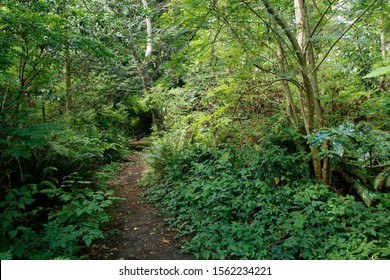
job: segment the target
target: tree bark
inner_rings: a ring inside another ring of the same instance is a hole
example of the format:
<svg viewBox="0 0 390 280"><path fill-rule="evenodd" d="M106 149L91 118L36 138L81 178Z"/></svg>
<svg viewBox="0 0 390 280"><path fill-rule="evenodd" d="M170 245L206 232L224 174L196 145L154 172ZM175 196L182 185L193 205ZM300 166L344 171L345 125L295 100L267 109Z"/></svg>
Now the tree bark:
<svg viewBox="0 0 390 280"><path fill-rule="evenodd" d="M133 51L131 55L134 62L135 63L141 79L144 93L145 94L149 93L150 89L152 88L153 82L150 76L149 71L148 58L152 56L153 48L153 31L151 18L148 14L148 5L147 0L142 0L142 5L146 13L145 19L146 29L146 47L145 54L144 58L142 62L136 59L136 55ZM156 126L157 131L161 131L163 128L163 120L161 112L158 108L152 108L151 111L153 124Z"/></svg>
<svg viewBox="0 0 390 280"><path fill-rule="evenodd" d="M313 43L310 39L311 30L309 22L308 14L306 5L305 0L294 0L295 10L295 17L297 28L297 40L302 52L305 56L307 64L308 70L308 74L313 92L314 98L315 114L316 114L319 127L325 127L325 122L322 107L320 101L320 96L317 76L317 72L315 59L313 47Z"/></svg>
<svg viewBox="0 0 390 280"><path fill-rule="evenodd" d="M70 49L70 41L69 37L67 37L64 44L65 52L65 111L67 115L71 112L73 105L72 86L71 58ZM67 23L68 19L68 10L67 6L68 2L69 1L65 0L63 2L63 8L64 18Z"/></svg>
<svg viewBox="0 0 390 280"><path fill-rule="evenodd" d="M68 115L71 111L73 106L73 102L72 89L71 90L72 84L72 79L71 62L70 49L69 45L69 41L66 41L65 46L66 58L65 56L66 72L66 88L65 92L66 96L66 112Z"/></svg>
<svg viewBox="0 0 390 280"><path fill-rule="evenodd" d="M286 112L288 119L295 129L298 127L298 122L294 107L291 90L289 85L287 81L283 78L281 82L286 98L287 104L286 108ZM277 42L277 46L278 48L277 53L279 65L279 68L282 75L286 75L286 70L284 62L284 53L282 47L279 42Z"/></svg>
<svg viewBox="0 0 390 280"><path fill-rule="evenodd" d="M145 58L148 57L150 57L152 54L153 49L152 38L153 32L151 19L149 15L146 15L145 19L147 30L147 36L146 45ZM142 0L142 5L147 14L148 12L148 5L146 0Z"/></svg>
<svg viewBox="0 0 390 280"><path fill-rule="evenodd" d="M381 52L383 61L386 61L387 56L386 47L386 36L384 28L384 21L382 17L380 24L381 22L382 29L380 33L381 48Z"/></svg>
<svg viewBox="0 0 390 280"><path fill-rule="evenodd" d="M313 95L308 96L308 103L313 97L314 108L316 116L316 120L320 128L325 127L325 122L322 107L320 101L320 96L317 75L317 71L313 47L313 42L310 37L311 32L310 27L308 14L305 0L294 0L295 17L297 28L297 40L307 63L308 73L308 77L310 81L310 86L308 82L307 92L310 87ZM325 158L322 160L317 156L319 151L315 148L311 149L313 157L313 165L316 179L321 181L326 184L330 184L330 173L331 168L329 158ZM328 147L325 143L322 148L327 149ZM313 120L312 126L315 125Z"/></svg>
<svg viewBox="0 0 390 280"><path fill-rule="evenodd" d="M308 135L312 134L317 123L321 128L324 124L321 107L319 100L319 92L316 67L314 57L314 53L310 39L309 19L306 10L305 0L294 0L295 16L297 27L296 35L293 34L287 23L283 20L272 6L268 0L262 0L262 2L266 8L268 13L273 17L275 21L281 28L287 37L296 56L302 81L303 92L305 97L300 100L301 107L307 106L301 109L302 116L304 120L306 133ZM330 182L328 175L330 170L330 166L328 160L322 161L318 156L319 150L316 148L311 148L311 153L313 157L312 161L314 170L314 174L316 179L325 183Z"/></svg>

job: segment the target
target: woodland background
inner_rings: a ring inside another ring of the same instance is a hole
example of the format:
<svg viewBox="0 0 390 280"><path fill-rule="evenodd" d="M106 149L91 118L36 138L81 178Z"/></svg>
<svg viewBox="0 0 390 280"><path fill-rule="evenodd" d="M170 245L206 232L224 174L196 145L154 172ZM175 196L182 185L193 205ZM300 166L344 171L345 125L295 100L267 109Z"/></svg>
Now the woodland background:
<svg viewBox="0 0 390 280"><path fill-rule="evenodd" d="M1 259L89 258L83 254L84 248L113 232L103 229L110 219L107 210L119 201L107 183L119 171L119 163L127 158L130 139L142 139L148 143L146 159L151 169L143 181L147 199L169 218L167 222L184 238L183 249L201 259L390 259L390 145L389 122L390 102L389 65L390 2L386 0L297 0L293 1L207 0L1 0L0 5L0 176Z"/></svg>

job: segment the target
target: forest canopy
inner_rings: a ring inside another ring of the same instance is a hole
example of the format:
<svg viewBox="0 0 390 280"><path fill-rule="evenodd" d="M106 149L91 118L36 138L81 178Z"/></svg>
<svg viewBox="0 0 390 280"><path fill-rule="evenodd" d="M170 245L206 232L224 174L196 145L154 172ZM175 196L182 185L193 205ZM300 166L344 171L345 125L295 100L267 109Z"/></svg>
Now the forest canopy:
<svg viewBox="0 0 390 280"><path fill-rule="evenodd" d="M185 240L183 250L201 259L390 259L390 122L390 64L389 60L390 2L386 0L297 0L291 1L211 0L2 0L0 4L0 205L1 230L0 257L21 259L88 258L81 252L96 241L108 237L104 227L109 221L108 209L115 206L118 200L108 182L119 171L119 163L127 159L131 141L142 139L149 144L144 152L150 171L143 180L146 198L168 217L167 221Z"/></svg>

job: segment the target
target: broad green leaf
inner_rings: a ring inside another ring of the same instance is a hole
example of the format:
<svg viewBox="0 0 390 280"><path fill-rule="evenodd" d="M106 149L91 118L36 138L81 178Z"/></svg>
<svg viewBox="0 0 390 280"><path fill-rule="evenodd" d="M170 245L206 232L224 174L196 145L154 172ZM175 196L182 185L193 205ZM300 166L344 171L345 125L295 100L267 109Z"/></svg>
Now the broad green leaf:
<svg viewBox="0 0 390 280"><path fill-rule="evenodd" d="M30 197L23 197L19 200L22 202L26 205L29 205L35 201L35 199Z"/></svg>
<svg viewBox="0 0 390 280"><path fill-rule="evenodd" d="M65 202L70 201L72 197L71 196L70 194L65 193L61 195L60 198Z"/></svg>
<svg viewBox="0 0 390 280"><path fill-rule="evenodd" d="M89 247L91 245L92 241L92 239L90 238L86 238L84 241L87 246Z"/></svg>
<svg viewBox="0 0 390 280"><path fill-rule="evenodd" d="M80 216L85 212L84 209L77 209L76 211L76 215L79 216Z"/></svg>
<svg viewBox="0 0 390 280"><path fill-rule="evenodd" d="M19 230L13 230L9 232L9 235L11 238L12 239L17 235L18 231Z"/></svg>
<svg viewBox="0 0 390 280"><path fill-rule="evenodd" d="M369 78L381 76L385 75L390 74L390 66L384 66L386 67L381 67L377 69L374 70L362 78Z"/></svg>

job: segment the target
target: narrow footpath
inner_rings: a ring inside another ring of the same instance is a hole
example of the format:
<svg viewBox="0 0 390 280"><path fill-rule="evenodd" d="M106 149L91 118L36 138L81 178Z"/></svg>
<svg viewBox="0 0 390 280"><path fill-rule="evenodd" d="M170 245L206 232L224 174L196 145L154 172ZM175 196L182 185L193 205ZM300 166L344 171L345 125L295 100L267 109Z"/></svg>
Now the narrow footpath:
<svg viewBox="0 0 390 280"><path fill-rule="evenodd" d="M112 233L105 239L97 242L91 246L89 255L90 259L111 260L190 260L195 258L190 254L182 254L180 251L180 241L175 238L175 234L168 226L163 223L163 217L157 215L153 206L142 200L140 196L142 189L138 182L146 172L148 168L138 153L133 153L130 157L130 161L122 164L122 170L112 183L115 190L115 195L124 199L116 206L111 211L111 221L107 232Z"/></svg>

